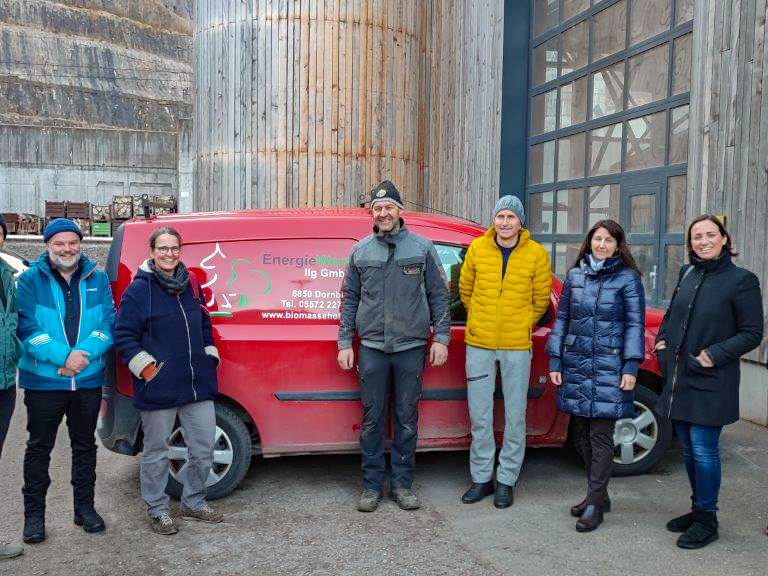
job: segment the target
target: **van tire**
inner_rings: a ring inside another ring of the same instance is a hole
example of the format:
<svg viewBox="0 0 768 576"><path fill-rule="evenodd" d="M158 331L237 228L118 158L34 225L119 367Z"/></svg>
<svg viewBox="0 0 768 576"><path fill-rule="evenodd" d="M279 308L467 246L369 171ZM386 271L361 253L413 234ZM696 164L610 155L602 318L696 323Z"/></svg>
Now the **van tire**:
<svg viewBox="0 0 768 576"><path fill-rule="evenodd" d="M231 463L223 464L217 463L214 457L214 472L218 469L220 474L222 469L227 471L214 483L208 485L207 500L214 500L222 498L230 494L240 485L248 470L252 454L250 433L243 421L236 413L226 406L216 403L215 408L217 432L214 450L219 451L231 452ZM180 499L184 485L174 477L174 472L178 469L180 461L171 461L172 469L167 482L166 493L176 499ZM173 450L183 445L178 423L171 435Z"/></svg>
<svg viewBox="0 0 768 576"><path fill-rule="evenodd" d="M638 384L635 388L635 404L637 411L636 419L626 419L627 422L637 422L644 413L650 425L642 428L642 432L649 432L651 436L655 438L655 443L649 450L636 447L635 457L631 463L621 463L621 449L620 444L616 444L616 449L612 475L617 477L638 475L650 472L661 460L671 445L673 434L673 429L671 421L656 411L656 404L659 396L648 387ZM617 422L614 440L621 437L620 430L622 420Z"/></svg>

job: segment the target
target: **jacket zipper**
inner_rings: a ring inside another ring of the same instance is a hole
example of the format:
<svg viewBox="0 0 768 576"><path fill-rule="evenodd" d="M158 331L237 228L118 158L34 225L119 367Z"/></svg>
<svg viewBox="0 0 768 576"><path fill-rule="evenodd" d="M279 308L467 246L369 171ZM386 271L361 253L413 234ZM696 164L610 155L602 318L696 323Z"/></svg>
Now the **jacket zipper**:
<svg viewBox="0 0 768 576"><path fill-rule="evenodd" d="M76 345L79 340L79 338L82 320L82 311L83 307L82 296L82 291L79 289L80 301L80 311L77 330L76 341ZM64 336L66 339L66 330L61 311L58 307L58 302L57 305L57 309L59 313L59 317L62 327ZM76 382L75 375L70 377L71 383L71 390L76 392ZM82 284L89 277L93 270L92 268L86 275L81 277L79 284ZM51 274L45 273L49 276L49 279L60 291L61 289Z"/></svg>
<svg viewBox="0 0 768 576"><path fill-rule="evenodd" d="M191 371L192 379L191 385L193 393L194 401L197 402L197 397L196 390L194 384L194 380L195 376L192 361L191 336L187 317L180 300L180 296L181 295L177 294L177 300L183 316L184 317L188 340L189 366Z"/></svg>
<svg viewBox="0 0 768 576"><path fill-rule="evenodd" d="M596 375L595 357L596 353L595 346L595 338L593 335L592 342L592 365L593 363L592 372L592 400L590 404L590 416L592 416L593 412L594 403L596 395L595 375ZM597 313L603 282L603 277L598 277L598 289L597 298L595 302L594 321L597 322Z"/></svg>

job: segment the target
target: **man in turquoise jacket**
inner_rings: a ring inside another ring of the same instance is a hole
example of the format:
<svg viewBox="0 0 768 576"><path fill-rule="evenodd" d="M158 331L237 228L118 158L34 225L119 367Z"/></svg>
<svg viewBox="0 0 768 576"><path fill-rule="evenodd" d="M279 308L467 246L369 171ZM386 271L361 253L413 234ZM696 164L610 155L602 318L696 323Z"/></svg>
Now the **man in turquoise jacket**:
<svg viewBox="0 0 768 576"><path fill-rule="evenodd" d="M74 508L74 523L90 533L105 530L104 521L94 508L94 494L96 475L96 454L95 431L101 400L101 388L104 381L105 353L113 346L114 305L107 275L81 253L81 231L71 220L55 219L44 230L46 252L19 278L18 289L19 322L18 335L24 348L24 354L19 363L19 387L25 390L24 401L27 408L27 428L29 435L24 460L24 501L25 519L23 539L28 543L42 542L45 538L45 500L50 481L48 469L59 425L65 415L72 449L72 477Z"/></svg>
<svg viewBox="0 0 768 576"><path fill-rule="evenodd" d="M16 373L17 361L21 354L21 346L16 336L17 320L17 312L13 268L0 258L0 458L5 439L8 431L16 400ZM24 551L20 545L0 541L0 559L6 559L18 556ZM7 232L7 227L5 219L0 213L0 249L4 244Z"/></svg>

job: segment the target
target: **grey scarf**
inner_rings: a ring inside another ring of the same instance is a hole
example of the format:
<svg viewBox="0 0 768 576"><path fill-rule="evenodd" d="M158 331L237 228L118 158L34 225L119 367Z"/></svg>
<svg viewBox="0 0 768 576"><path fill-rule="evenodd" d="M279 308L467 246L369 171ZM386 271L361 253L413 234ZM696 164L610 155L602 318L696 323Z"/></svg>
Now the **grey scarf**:
<svg viewBox="0 0 768 576"><path fill-rule="evenodd" d="M189 282L189 275L186 267L180 260L172 276L167 276L157 268L154 261L149 258L148 265L164 289L173 295L181 294L186 288Z"/></svg>

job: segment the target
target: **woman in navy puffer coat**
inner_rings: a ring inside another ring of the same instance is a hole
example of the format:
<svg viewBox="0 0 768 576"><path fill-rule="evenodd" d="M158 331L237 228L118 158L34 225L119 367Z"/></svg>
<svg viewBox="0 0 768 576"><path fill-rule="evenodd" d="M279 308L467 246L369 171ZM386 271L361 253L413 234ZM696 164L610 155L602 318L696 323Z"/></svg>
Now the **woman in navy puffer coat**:
<svg viewBox="0 0 768 576"><path fill-rule="evenodd" d="M575 528L581 532L593 530L602 522L604 512L610 511L610 500L607 493L613 458L613 433L616 419L634 417L634 387L639 364L645 357L644 335L645 297L639 271L626 243L623 228L613 220L601 220L590 229L580 251L577 261L568 273L561 296L556 320L546 348L550 358L550 377L558 387L557 403L560 410L572 414L574 418L573 437L577 449L584 459L588 475L588 493L585 500L571 509L571 514L579 519Z"/></svg>

